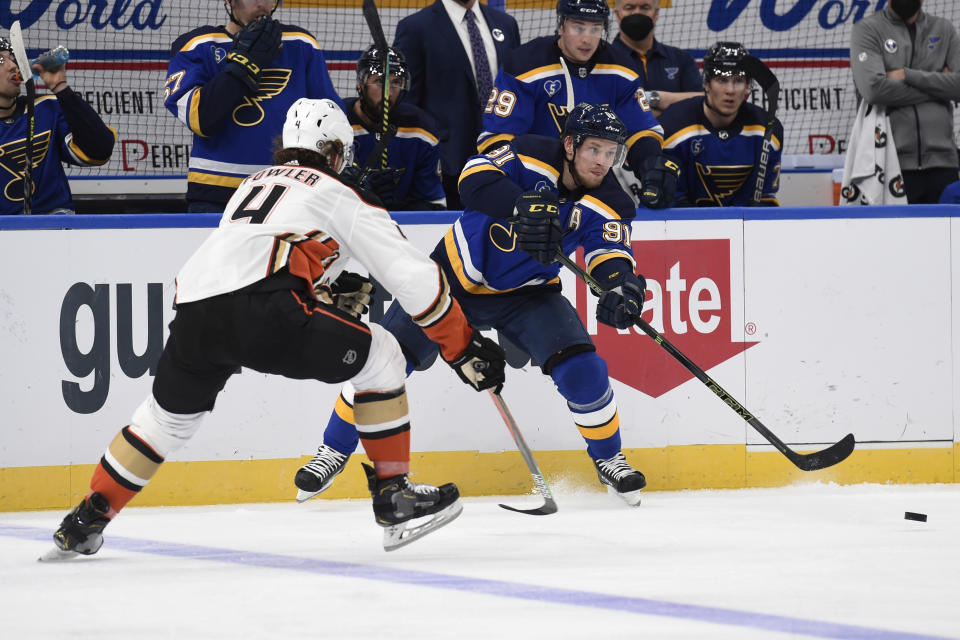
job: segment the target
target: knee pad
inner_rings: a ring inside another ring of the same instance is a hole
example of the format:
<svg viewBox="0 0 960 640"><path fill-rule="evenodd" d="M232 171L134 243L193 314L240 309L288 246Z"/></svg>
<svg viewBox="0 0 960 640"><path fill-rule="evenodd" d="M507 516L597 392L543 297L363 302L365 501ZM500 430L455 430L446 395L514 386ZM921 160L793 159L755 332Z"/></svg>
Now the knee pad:
<svg viewBox="0 0 960 640"><path fill-rule="evenodd" d="M131 420L130 430L152 447L161 457L166 458L189 440L199 427L203 416L209 412L202 412L191 414L173 414L159 406L151 393L135 411Z"/></svg>
<svg viewBox="0 0 960 640"><path fill-rule="evenodd" d="M553 363L550 374L561 395L572 405L583 407L588 407L597 403L604 404L609 401L606 396L612 393L609 382L607 367L605 361L594 351L580 351L558 362Z"/></svg>
<svg viewBox="0 0 960 640"><path fill-rule="evenodd" d="M370 324L371 343L367 360L360 372L350 380L356 392L378 391L399 389L404 386L406 375L406 359L399 344L394 336L377 324Z"/></svg>

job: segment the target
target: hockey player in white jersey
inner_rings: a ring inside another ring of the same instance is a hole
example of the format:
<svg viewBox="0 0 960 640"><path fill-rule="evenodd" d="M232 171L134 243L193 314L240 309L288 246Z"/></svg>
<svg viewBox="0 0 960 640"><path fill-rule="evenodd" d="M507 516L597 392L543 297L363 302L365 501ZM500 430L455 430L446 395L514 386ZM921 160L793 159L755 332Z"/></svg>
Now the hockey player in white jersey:
<svg viewBox="0 0 960 640"><path fill-rule="evenodd" d="M430 338L438 343L443 357L464 381L478 390L502 386L505 366L503 349L470 327L439 266L409 244L384 209L369 204L339 178L338 171L350 161L353 131L344 113L333 101L300 99L289 108L274 166L245 178L229 202L219 225L182 268L177 276L176 315L158 365L151 393L109 445L93 474L88 495L65 517L53 537L57 547L45 559L95 554L103 543L102 529L147 483L165 459L193 435L230 376L241 366L290 378L339 383L349 380L356 387L355 414L361 441L373 466L365 465L376 522L385 528L384 547L391 551L453 520L462 510L456 485L434 486L409 482L409 423L405 385L405 359L395 338L380 326L362 323L360 316L369 299L370 285L366 278L343 270L351 257L390 290Z"/></svg>

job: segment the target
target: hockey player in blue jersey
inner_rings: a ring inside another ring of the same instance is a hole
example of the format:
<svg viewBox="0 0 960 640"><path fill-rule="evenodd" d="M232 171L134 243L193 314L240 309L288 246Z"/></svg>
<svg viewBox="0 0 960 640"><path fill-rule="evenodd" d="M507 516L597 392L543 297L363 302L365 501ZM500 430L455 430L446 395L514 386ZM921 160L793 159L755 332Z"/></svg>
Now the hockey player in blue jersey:
<svg viewBox="0 0 960 640"><path fill-rule="evenodd" d="M483 129L478 139L478 150L486 152L519 135L530 133L554 137L562 131L565 117L575 104L585 102L609 105L627 127L627 159L630 170L643 185L631 185L639 202L650 209L670 206L677 178L675 167L662 153L662 128L652 113L637 73L630 68L631 61L604 41L610 10L606 0L559 0L557 7L558 22L557 35L537 38L512 51L503 61L483 117Z"/></svg>
<svg viewBox="0 0 960 640"><path fill-rule="evenodd" d="M320 46L312 35L300 27L281 24L271 17L280 0L224 0L230 18L225 26L203 26L182 35L173 42L164 93L164 105L194 133L188 175L187 199L190 212L221 211L235 189L245 177L270 165L273 143L280 134L287 110L298 98L333 99L342 109L343 105L332 84Z"/></svg>
<svg viewBox="0 0 960 640"><path fill-rule="evenodd" d="M681 164L681 177L676 194L675 206L748 206L753 195L757 176L756 162L760 155L767 114L761 108L745 101L750 92L751 80L742 66L742 61L747 52L741 44L734 42L718 42L708 49L703 65L704 95L675 103L660 116L665 132L664 150ZM777 119L771 141L772 152L768 162L768 173L763 185L761 205L778 206L777 196L782 150L783 126Z"/></svg>
<svg viewBox="0 0 960 640"><path fill-rule="evenodd" d="M630 222L635 214L634 203L609 170L625 156L626 127L606 105L579 104L567 116L562 138L522 135L468 160L461 174L458 187L467 208L430 255L442 268L452 291L473 326L494 328L531 356L555 384L584 440L601 482L631 505L639 504L639 493L646 483L643 474L631 467L621 451L618 411L605 365L571 303L560 293L559 264L554 261L558 247L568 254L583 246L588 271L607 289L598 301L597 319L616 328L628 328L641 313L645 296L645 280L636 274L630 239ZM346 386L337 402L316 457L299 470L295 479L301 502L327 489L357 446L357 432L352 423L352 389ZM407 373L435 358L437 347L395 302L380 324L397 337L407 356Z"/></svg>
<svg viewBox="0 0 960 640"><path fill-rule="evenodd" d="M74 213L74 206L68 181L62 165L63 161L80 166L102 165L109 160L115 141L116 134L83 99L68 86L65 67L47 72L38 65L33 68L41 74L41 79L52 93L35 99L32 165L32 214ZM21 95L22 76L31 70L21 71L13 55L10 41L0 37L0 166L3 170L0 179L0 215L24 214L24 175L28 125L26 113L27 98Z"/></svg>
<svg viewBox="0 0 960 640"><path fill-rule="evenodd" d="M446 202L440 175L440 154L435 122L431 116L416 106L403 101L409 79L409 71L402 53L389 47L389 123L398 129L386 148L388 167L381 168L380 157L370 158L379 143L382 127L381 99L383 94L383 66L382 55L374 45L363 53L357 64L357 86L359 97L346 100L347 114L354 131L356 165L353 171L364 177L361 186L374 192L387 210L419 210L444 209Z"/></svg>

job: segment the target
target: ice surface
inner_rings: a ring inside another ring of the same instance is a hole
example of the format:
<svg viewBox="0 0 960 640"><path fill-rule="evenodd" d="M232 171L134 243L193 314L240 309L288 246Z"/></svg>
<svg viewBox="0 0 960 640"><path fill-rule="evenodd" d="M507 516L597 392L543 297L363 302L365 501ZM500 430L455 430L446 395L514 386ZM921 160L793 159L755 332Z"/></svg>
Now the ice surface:
<svg viewBox="0 0 960 640"><path fill-rule="evenodd" d="M367 500L236 506L126 509L105 531L106 542L98 555L62 563L38 563L63 512L0 513L0 638L193 639L222 638L414 638L431 639L688 638L693 639L868 638L873 639L960 638L960 486L809 485L778 489L648 493L637 509L605 494L558 492L559 513L539 518L498 509L497 501L520 506L537 506L539 497L470 498L459 520L402 550L385 553ZM903 520L905 510L927 513L927 523Z"/></svg>

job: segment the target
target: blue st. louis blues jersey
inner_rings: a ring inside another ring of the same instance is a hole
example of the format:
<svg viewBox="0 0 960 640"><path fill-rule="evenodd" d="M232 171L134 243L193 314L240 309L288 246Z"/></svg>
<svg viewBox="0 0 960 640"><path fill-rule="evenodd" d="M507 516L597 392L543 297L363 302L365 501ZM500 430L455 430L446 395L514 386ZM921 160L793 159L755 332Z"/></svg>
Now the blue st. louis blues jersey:
<svg viewBox="0 0 960 640"><path fill-rule="evenodd" d="M565 161L562 144L559 139L527 135L502 144L486 154L470 157L461 174L459 184L465 210L437 247L432 256L455 280L466 293L478 295L507 294L521 288L544 286L559 287L559 263L542 265L516 246L516 237L507 218L512 214L514 201L521 192L534 190L551 191L560 196L560 218L565 231L562 247L568 255L578 247L584 248L588 272L610 259L625 259L635 269L630 239L630 223L635 215L634 204L610 171L599 187L586 191L568 192L559 181Z"/></svg>
<svg viewBox="0 0 960 640"><path fill-rule="evenodd" d="M484 113L478 147L482 153L516 136L529 133L552 137L560 135L568 111L576 104L586 102L609 105L626 126L628 133L627 146L632 155L638 147L646 154L660 152L663 130L652 113L636 72L629 68L629 61L605 43L601 43L597 51L588 63L582 65L563 60L555 38L549 36L535 39L510 52L505 58ZM650 143L637 147L638 142Z"/></svg>
<svg viewBox="0 0 960 640"><path fill-rule="evenodd" d="M767 113L755 105L745 102L730 127L719 129L711 125L704 112L704 97L696 97L673 104L660 116L664 129L664 151L680 161L681 173L676 195L676 206L747 206L754 191L757 174L756 162L760 155ZM761 204L777 206L783 134L783 125L777 120L774 128Z"/></svg>
<svg viewBox="0 0 960 640"><path fill-rule="evenodd" d="M57 95L45 95L35 99L34 128L32 151L33 180L32 213L72 213L74 207L68 181L61 163L66 162L79 166L100 166L109 160L115 140L115 131L105 125L93 109L68 87ZM27 118L24 114L26 103L26 97L18 97L14 115L10 122L0 122L0 166L3 170L0 185L3 196L0 200L0 215L22 214L24 210L23 174L26 154Z"/></svg>
<svg viewBox="0 0 960 640"><path fill-rule="evenodd" d="M397 205L392 208L399 210L408 210L429 205L443 206L446 202L440 174L439 142L435 133L436 126L431 116L414 105L402 102L390 109L390 122L397 126L397 133L387 146L388 167L403 170L395 191ZM378 133L369 131L355 112L355 104L359 98L353 98L346 101L347 115L354 131L355 161L358 165L365 165L378 142Z"/></svg>
<svg viewBox="0 0 960 640"><path fill-rule="evenodd" d="M316 40L311 34L295 26L283 25L283 47L279 56L261 71L258 93L249 97L242 81L222 72L234 40L223 27L203 26L181 36L173 43L164 94L164 105L194 133L188 176L187 199L226 203L233 191L245 177L272 164L272 143L281 133L287 110L294 101L303 97L315 99L330 98L344 107L331 82L324 57Z"/></svg>

